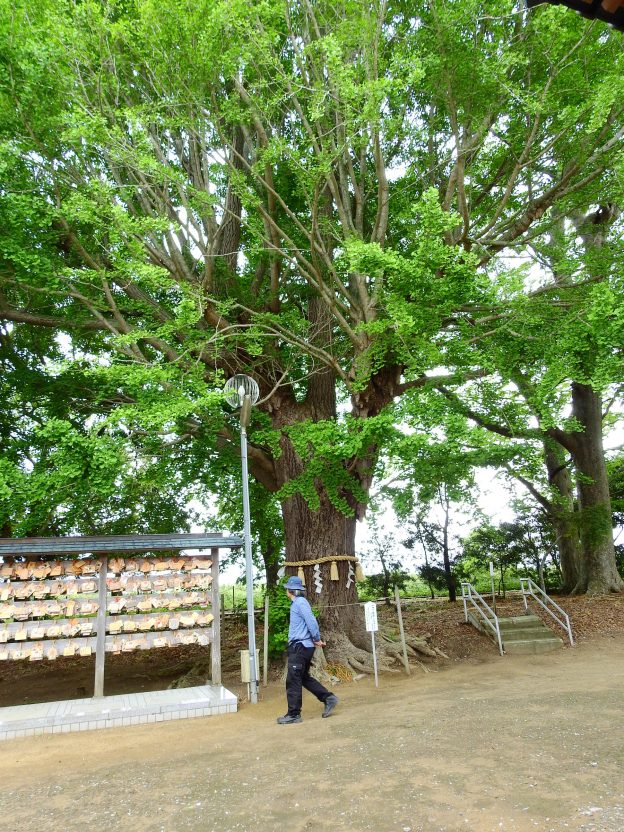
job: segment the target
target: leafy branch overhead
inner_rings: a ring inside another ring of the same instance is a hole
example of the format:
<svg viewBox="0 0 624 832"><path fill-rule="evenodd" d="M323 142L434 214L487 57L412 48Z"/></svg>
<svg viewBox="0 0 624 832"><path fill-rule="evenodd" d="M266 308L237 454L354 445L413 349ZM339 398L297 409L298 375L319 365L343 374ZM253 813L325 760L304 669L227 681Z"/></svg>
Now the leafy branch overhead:
<svg viewBox="0 0 624 832"><path fill-rule="evenodd" d="M547 6L528 13L509 0L493 0L485 16L479 3L310 2L230 0L97 2L0 0L0 42L5 70L0 83L0 312L4 333L25 329L48 332L52 377L77 372L81 386L68 391L67 415L93 431L156 442L182 464L181 445L197 475L213 481L220 459L236 453L237 421L223 409L219 393L225 377L246 371L259 381L261 397L250 432L250 467L255 478L281 501L289 558L354 549L355 518L362 516L382 455L396 442L396 418L441 399L459 417L503 426L513 440L561 442L587 477L579 426L589 425L589 389L599 399L621 376L621 225L624 92L621 39L601 25ZM565 411L574 398L573 420Z"/></svg>

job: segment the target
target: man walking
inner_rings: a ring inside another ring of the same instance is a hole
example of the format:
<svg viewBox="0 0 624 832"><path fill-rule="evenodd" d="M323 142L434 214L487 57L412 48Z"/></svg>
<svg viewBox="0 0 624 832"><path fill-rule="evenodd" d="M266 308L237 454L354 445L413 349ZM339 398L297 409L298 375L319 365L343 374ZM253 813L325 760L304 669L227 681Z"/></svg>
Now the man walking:
<svg viewBox="0 0 624 832"><path fill-rule="evenodd" d="M329 717L338 703L338 698L330 692L319 682L308 673L316 647L322 647L326 645L321 639L318 623L305 596L305 588L300 578L292 575L284 585L291 603L288 642L288 666L286 682L286 691L288 707L288 713L277 719L277 724L293 724L301 722L302 687L309 691L324 703L323 718Z"/></svg>

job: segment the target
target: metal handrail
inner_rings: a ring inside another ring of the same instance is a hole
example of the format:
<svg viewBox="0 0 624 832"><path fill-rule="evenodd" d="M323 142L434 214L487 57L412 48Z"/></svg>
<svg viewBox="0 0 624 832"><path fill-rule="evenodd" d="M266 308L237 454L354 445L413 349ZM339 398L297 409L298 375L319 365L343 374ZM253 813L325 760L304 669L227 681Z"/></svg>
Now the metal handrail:
<svg viewBox="0 0 624 832"><path fill-rule="evenodd" d="M468 622L468 617L467 602L468 600L481 616L487 625L492 631L496 637L498 644L501 657L504 654L498 618L496 614L483 598L469 582L461 582L462 595L465 617L465 621ZM475 600L475 596L480 603L487 611L491 617L487 615Z"/></svg>
<svg viewBox="0 0 624 832"><path fill-rule="evenodd" d="M572 647L574 643L570 621L567 613L548 596L532 579L528 578L520 578L521 589L525 608L528 612L528 607L527 596L530 595L567 633ZM564 620L560 620L554 612L536 595L536 591L561 614Z"/></svg>

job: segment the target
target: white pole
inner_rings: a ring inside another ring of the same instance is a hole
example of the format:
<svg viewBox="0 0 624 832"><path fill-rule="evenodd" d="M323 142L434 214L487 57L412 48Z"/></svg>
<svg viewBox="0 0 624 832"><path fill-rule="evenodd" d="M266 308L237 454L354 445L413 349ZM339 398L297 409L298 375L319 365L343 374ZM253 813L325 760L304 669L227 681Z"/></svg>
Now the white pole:
<svg viewBox="0 0 624 832"><path fill-rule="evenodd" d="M378 687L378 677L377 662L375 642L375 635L374 631L371 631L372 648L373 656L374 670L375 682L375 686Z"/></svg>
<svg viewBox="0 0 624 832"><path fill-rule="evenodd" d="M253 584L253 568L251 546L250 511L249 498L247 451L247 441L245 425L241 424L241 449L242 471L244 530L244 535L246 571L248 633L250 676L250 702L256 704L258 700L257 696L258 678L256 663L256 651Z"/></svg>

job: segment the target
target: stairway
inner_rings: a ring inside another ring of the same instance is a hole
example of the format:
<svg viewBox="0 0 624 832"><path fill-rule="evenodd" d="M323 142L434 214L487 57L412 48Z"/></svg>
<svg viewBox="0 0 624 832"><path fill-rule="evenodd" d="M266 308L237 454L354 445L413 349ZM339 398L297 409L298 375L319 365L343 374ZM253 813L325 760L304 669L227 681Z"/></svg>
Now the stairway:
<svg viewBox="0 0 624 832"><path fill-rule="evenodd" d="M563 647L563 640L557 636L535 615L526 614L507 618L498 618L499 626L504 653L529 654L537 654L549 652ZM490 627L488 627L476 612L468 611L468 620L479 630L484 633L496 643L496 639Z"/></svg>

